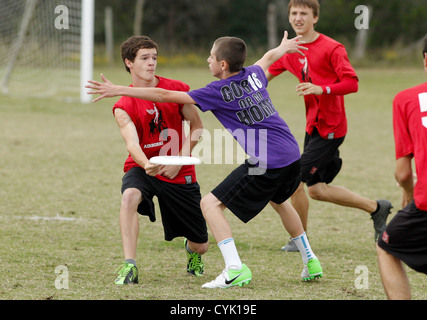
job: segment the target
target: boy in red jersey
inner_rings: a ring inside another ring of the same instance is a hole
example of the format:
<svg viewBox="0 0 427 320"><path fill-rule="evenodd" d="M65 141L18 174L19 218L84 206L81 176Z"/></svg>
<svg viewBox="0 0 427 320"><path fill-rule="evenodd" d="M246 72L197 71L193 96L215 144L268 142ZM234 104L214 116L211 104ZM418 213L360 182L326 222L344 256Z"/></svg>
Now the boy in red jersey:
<svg viewBox="0 0 427 320"><path fill-rule="evenodd" d="M318 21L320 8L318 0L290 0L288 10L289 20L296 34L301 36L308 50L305 58L295 54L289 54L282 57L271 66L266 73L269 81L287 70L296 76L301 83L297 87L297 92L304 97L306 109L306 134L301 162L302 182L292 198L292 203L300 216L305 230L307 231L308 210L309 202L304 189L304 183L307 184L309 196L316 200L325 201L344 206L358 208L370 214L374 223L375 241L386 226L386 220L392 207L390 202L385 200L376 201L361 196L341 186L335 186L329 185L341 170L342 162L339 152L339 147L344 141L347 131L347 122L344 104L344 95L358 91L358 78L348 59L347 53L343 45L328 37L315 31L315 27ZM298 251L291 240L282 250L287 251Z"/></svg>
<svg viewBox="0 0 427 320"><path fill-rule="evenodd" d="M182 105L175 103L160 103L129 97L123 97L114 105L113 112L129 154L124 166L124 174L122 186L122 200L120 212L120 226L125 260L115 281L116 284L138 283L138 271L135 260L139 223L138 214L149 216L152 222L156 221L154 204L152 198L157 195L162 217L165 240L169 241L179 236L184 236L188 260L187 272L198 276L203 273L203 263L200 256L208 250L208 239L206 223L200 208L201 194L196 178L194 166L163 166L150 163L149 159L166 150L168 155L176 155L189 156L201 134L202 122L194 105ZM179 81L164 78L155 75L158 49L157 44L146 36L134 36L125 41L121 47L123 61L132 78L132 87L156 87L170 90L189 91L189 86ZM188 121L190 125L189 137L185 139L183 129L183 121Z"/></svg>
<svg viewBox="0 0 427 320"><path fill-rule="evenodd" d="M397 213L387 226L377 244L378 263L386 295L391 300L411 299L411 292L409 282L402 261L415 271L427 274L427 143L427 82L403 91L396 95L393 104L393 116L396 162L395 176L403 190L402 205L403 209ZM423 56L424 60L424 69L427 76L427 36L424 42ZM417 181L415 184L412 166L413 157L415 161Z"/></svg>

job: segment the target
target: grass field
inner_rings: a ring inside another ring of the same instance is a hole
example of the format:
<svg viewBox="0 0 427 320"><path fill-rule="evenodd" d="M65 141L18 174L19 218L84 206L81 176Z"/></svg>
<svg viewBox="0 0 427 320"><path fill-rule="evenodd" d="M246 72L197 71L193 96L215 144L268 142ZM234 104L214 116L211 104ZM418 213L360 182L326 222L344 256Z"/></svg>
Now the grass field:
<svg viewBox="0 0 427 320"><path fill-rule="evenodd" d="M186 276L186 261L181 238L165 243L159 214L155 224L142 217L137 260L140 273L140 285L119 287L114 284L115 270L123 260L118 220L122 167L127 154L111 111L115 99L104 100L96 104L64 103L54 99L0 96L0 300L220 300L385 300L377 266L372 222L367 214L357 210L314 201L310 201L309 235L312 246L323 265L324 278L312 283L303 283L299 277L303 266L298 253L284 253L279 250L287 241L289 236L284 230L276 213L269 206L253 221L245 226L226 210L242 260L250 266L254 279L248 287L209 291L201 288L202 284L215 278L223 270L223 260L214 240L210 236L210 251L204 256L205 275L201 278ZM344 161L342 172L335 182L369 198L392 200L394 207L393 214L399 209L401 192L394 181L394 153L391 106L394 95L400 90L425 81L424 73L420 70L388 69L357 69L360 79L360 91L346 98L349 123L349 133L341 150ZM269 88L273 101L302 146L305 123L303 100L295 94L296 81L290 74L276 79ZM237 165L202 165L196 168L203 195L207 193ZM207 69L160 69L158 74L183 80L196 89L213 80ZM414 299L423 300L427 298L427 284L425 277L408 269ZM122 69L107 68L100 71L116 83L127 84L130 78ZM202 115L205 128L211 132L216 128L222 128L209 112ZM68 271L68 283L60 280L67 275L64 270Z"/></svg>

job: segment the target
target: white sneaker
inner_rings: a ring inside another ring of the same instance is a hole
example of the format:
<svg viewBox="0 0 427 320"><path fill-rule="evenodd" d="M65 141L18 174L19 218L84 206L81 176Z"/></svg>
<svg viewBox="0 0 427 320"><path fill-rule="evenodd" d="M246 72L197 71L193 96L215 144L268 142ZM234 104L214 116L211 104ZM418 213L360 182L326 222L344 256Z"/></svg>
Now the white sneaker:
<svg viewBox="0 0 427 320"><path fill-rule="evenodd" d="M243 263L241 270L229 269L224 269L222 273L214 280L203 285L202 284L202 288L207 288L212 289L217 288L221 288L223 289L238 285L238 286L242 287L243 285L247 285L251 282L252 278L252 274L249 268Z"/></svg>
<svg viewBox="0 0 427 320"><path fill-rule="evenodd" d="M289 242L281 248L282 251L293 252L299 252L299 250L296 245L294 241L293 241L291 237L289 241Z"/></svg>

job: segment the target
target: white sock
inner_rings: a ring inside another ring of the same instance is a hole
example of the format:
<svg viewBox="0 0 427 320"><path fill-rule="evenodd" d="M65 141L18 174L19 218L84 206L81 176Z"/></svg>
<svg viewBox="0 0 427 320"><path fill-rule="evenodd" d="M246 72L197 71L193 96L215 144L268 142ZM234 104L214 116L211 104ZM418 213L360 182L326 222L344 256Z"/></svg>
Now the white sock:
<svg viewBox="0 0 427 320"><path fill-rule="evenodd" d="M317 259L317 258L313 252L310 245L307 237L305 232L299 236L295 238L293 238L293 240L299 250L301 254L302 258L304 264L307 264L309 260L313 259Z"/></svg>
<svg viewBox="0 0 427 320"><path fill-rule="evenodd" d="M218 243L218 246L223 256L225 262L226 268L234 269L239 270L242 268L242 263L236 248L235 243L233 238L228 238Z"/></svg>

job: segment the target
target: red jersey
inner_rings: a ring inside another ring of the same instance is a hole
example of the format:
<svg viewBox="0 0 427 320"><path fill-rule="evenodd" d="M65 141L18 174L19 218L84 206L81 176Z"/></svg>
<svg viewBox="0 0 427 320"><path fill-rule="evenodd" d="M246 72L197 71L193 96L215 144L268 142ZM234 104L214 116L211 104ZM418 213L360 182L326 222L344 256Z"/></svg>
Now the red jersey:
<svg viewBox="0 0 427 320"><path fill-rule="evenodd" d="M413 156L415 160L416 171L417 175L417 181L414 190L414 198L416 206L421 210L427 211L427 83L402 91L395 98L393 104L393 119L395 143L396 159L406 156Z"/></svg>
<svg viewBox="0 0 427 320"><path fill-rule="evenodd" d="M124 96L113 106L113 115L116 108L124 109L131 118L136 128L139 138L140 146L148 159L158 155L162 149L162 155L177 155L181 149L185 139L184 126L184 118L181 112L183 105L175 103L160 103L134 98ZM176 178L172 180L160 175L156 176L159 180L177 184L196 183L195 166L190 166L183 166ZM156 76L159 81L157 88L161 88L169 90L189 92L190 87L186 84L179 81ZM124 163L124 173L134 167L139 166L130 155ZM168 152L164 153L165 149Z"/></svg>
<svg viewBox="0 0 427 320"><path fill-rule="evenodd" d="M276 76L285 71L289 71L297 77L300 82L310 82L316 85L322 86L326 92L322 95L310 95L304 96L306 111L306 132L311 135L315 127L321 136L326 139L341 138L347 134L347 122L344 104L344 96L340 93L329 92L329 87L348 79L352 79L356 84L356 88L345 93L356 92L358 79L354 70L349 61L345 47L338 42L322 34L312 43L304 44L308 51L304 51L305 57L296 53L292 54L286 54L270 66L269 71L272 75Z"/></svg>

